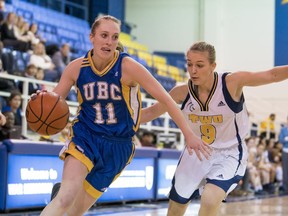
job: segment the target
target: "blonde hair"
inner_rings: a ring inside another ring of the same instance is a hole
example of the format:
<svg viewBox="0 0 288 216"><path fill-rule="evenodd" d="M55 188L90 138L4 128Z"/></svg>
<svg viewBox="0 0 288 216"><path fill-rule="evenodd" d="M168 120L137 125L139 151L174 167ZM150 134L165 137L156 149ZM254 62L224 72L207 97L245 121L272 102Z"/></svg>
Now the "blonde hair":
<svg viewBox="0 0 288 216"><path fill-rule="evenodd" d="M208 57L210 64L211 64L215 63L216 59L216 52L214 46L205 42L201 41L199 42L197 42L192 45L187 52L187 53L191 51L208 52Z"/></svg>
<svg viewBox="0 0 288 216"><path fill-rule="evenodd" d="M121 21L114 17L110 15L105 15L97 17L92 25L91 30L91 34L93 35L95 30L100 24L102 20L110 20L118 24L120 28L121 26Z"/></svg>

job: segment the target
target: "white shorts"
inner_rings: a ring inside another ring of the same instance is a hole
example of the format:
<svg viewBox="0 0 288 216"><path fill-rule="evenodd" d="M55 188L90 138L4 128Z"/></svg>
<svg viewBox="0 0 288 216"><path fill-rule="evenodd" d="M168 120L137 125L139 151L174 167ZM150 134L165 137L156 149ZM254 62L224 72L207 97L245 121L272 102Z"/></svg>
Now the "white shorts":
<svg viewBox="0 0 288 216"><path fill-rule="evenodd" d="M247 162L248 154L246 145L245 144L240 147L237 145L228 149L213 149L212 154L208 160L203 156L201 162L195 153L189 155L186 147L181 157L175 173L174 177L172 181L172 187L170 191L169 198L176 202L180 203L185 204L193 198L192 194L201 194L203 190L206 183L210 183L216 185L221 188L225 191L227 195L235 188L244 175L247 166Z"/></svg>

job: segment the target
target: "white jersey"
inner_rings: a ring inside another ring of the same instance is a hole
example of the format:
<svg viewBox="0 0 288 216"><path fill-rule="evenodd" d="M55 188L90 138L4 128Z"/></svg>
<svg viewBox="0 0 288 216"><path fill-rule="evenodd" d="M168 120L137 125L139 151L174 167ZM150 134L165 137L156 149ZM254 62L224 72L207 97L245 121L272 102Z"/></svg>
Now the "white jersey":
<svg viewBox="0 0 288 216"><path fill-rule="evenodd" d="M198 136L206 143L217 149L229 148L238 145L238 147L245 145L244 140L248 133L249 127L248 113L244 101L244 97L242 94L240 102L235 102L231 97L226 86L225 78L228 73L220 74L214 72L214 81L213 86L206 102L202 104L194 90L193 85L190 79L188 85L189 92L181 108L193 131Z"/></svg>

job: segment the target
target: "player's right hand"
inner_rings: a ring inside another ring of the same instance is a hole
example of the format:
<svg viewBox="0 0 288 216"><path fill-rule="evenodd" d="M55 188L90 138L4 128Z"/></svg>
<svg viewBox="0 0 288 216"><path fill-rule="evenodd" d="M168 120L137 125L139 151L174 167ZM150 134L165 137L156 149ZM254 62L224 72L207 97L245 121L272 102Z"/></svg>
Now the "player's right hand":
<svg viewBox="0 0 288 216"><path fill-rule="evenodd" d="M32 99L32 100L36 98L37 96L38 95L43 92L47 92L47 90L37 90L36 93L31 94L30 99Z"/></svg>

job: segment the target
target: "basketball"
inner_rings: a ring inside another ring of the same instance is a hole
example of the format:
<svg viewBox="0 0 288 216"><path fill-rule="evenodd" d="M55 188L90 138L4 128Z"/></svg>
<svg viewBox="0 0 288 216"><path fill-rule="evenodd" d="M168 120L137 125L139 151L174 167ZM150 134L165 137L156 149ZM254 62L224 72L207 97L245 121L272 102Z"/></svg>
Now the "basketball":
<svg viewBox="0 0 288 216"><path fill-rule="evenodd" d="M37 133L41 135L52 135L56 134L65 128L68 122L69 118L69 109L68 105L64 99L56 93L52 92L40 92L40 93L30 98L27 105L26 110L26 120L30 129Z"/></svg>

